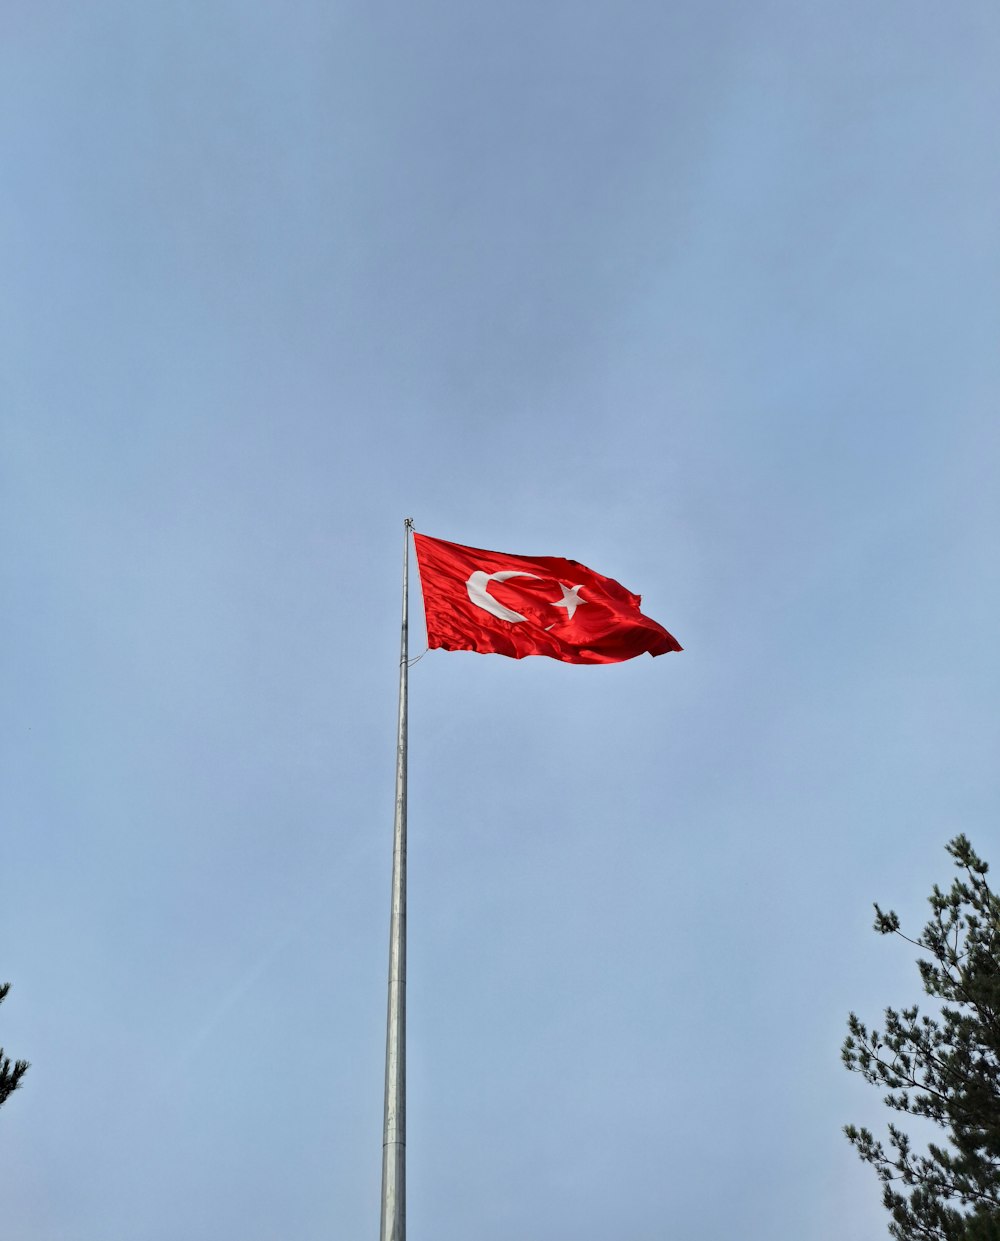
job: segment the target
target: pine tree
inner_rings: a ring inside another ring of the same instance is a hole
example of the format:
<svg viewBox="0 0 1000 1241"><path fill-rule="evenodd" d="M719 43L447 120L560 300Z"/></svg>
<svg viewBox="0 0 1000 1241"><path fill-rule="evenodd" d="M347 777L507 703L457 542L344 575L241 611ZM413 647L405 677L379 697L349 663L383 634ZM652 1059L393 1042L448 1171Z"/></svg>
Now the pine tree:
<svg viewBox="0 0 1000 1241"><path fill-rule="evenodd" d="M946 1137L942 1144L929 1142L925 1154L915 1150L909 1135L898 1124L888 1124L888 1150L868 1129L847 1125L845 1132L863 1160L873 1166L883 1187L883 1202L892 1216L889 1231L899 1241L1000 1241L1000 898L991 891L986 879L988 868L963 835L946 846L960 872L947 893L935 886L930 897L932 916L917 940L902 934L899 916L876 907L875 931L898 936L921 950L917 963L925 993L938 1002L933 1015L921 1014L917 1005L899 1010L886 1008L884 1029L868 1029L852 1012L842 1053L846 1067L886 1093L884 1101L896 1113L925 1118L940 1127Z"/></svg>
<svg viewBox="0 0 1000 1241"><path fill-rule="evenodd" d="M4 1103L10 1094L20 1086L21 1081L29 1066L28 1061L18 1060L12 1064L10 1058L5 1056L4 1049L0 1046L0 1106ZM6 997L10 988L10 983L0 984L0 1004Z"/></svg>

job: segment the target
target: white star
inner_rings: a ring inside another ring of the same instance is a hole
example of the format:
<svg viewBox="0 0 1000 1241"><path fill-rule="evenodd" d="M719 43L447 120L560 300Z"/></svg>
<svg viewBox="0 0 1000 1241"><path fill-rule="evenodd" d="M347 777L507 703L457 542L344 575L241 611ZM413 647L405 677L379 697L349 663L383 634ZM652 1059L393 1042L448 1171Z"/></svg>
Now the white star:
<svg viewBox="0 0 1000 1241"><path fill-rule="evenodd" d="M578 592L582 589L582 585L578 585L568 588L563 584L559 583L563 596L561 600L552 604L553 607L565 608L567 612L567 620L572 618L578 606L584 605L588 602L580 598Z"/></svg>

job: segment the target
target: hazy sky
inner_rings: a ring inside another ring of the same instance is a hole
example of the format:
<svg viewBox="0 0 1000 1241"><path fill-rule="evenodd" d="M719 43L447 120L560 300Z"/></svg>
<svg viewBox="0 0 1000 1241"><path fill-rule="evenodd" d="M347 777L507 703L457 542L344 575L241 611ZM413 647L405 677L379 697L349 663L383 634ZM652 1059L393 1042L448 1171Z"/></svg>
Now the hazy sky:
<svg viewBox="0 0 1000 1241"><path fill-rule="evenodd" d="M943 843L960 830L997 866L1000 387L1000 11L993 2L457 3L9 0L0 7L0 391L2 422L3 895L0 899L0 1043L33 1066L0 1115L0 1230L9 1241L348 1241L377 1237L402 520L433 536L514 553L571 556L625 583L686 651L602 668L432 651L411 672L408 1216L411 1241L862 1241L887 1235L877 1184L841 1136L844 1122L882 1122L884 1110L838 1063L848 1010L867 1020L920 992L911 956L869 930L875 898L920 926L931 883L951 881ZM413 655L423 650L422 615L414 592Z"/></svg>

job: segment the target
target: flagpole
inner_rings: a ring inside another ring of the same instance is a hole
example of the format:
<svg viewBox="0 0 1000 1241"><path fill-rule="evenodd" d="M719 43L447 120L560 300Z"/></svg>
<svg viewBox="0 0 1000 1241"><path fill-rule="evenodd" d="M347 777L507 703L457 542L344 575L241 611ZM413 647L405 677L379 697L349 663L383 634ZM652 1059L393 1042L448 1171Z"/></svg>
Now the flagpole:
<svg viewBox="0 0 1000 1241"><path fill-rule="evenodd" d="M413 523L408 517L404 524L404 543L398 715L388 987L380 1241L405 1241L405 1028L407 737L408 645L408 585L409 541Z"/></svg>

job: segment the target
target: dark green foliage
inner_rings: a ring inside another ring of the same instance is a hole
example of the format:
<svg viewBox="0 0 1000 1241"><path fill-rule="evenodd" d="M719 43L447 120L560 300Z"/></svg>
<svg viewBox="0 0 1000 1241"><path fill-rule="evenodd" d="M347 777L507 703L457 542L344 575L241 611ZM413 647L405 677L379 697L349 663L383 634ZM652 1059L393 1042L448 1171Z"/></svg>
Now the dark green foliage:
<svg viewBox="0 0 1000 1241"><path fill-rule="evenodd" d="M21 1060L12 1063L9 1057L5 1057L4 1049L0 1046L0 1105L2 1105L10 1094L20 1086L21 1081L29 1066L28 1062ZM10 983L0 984L0 1004L6 997L10 988Z"/></svg>
<svg viewBox="0 0 1000 1241"><path fill-rule="evenodd" d="M935 886L930 899L932 918L915 941L902 933L897 914L876 908L875 930L897 935L922 950L917 962L925 992L939 1002L933 1017L921 1013L917 1007L885 1010L885 1029L868 1029L852 1012L842 1053L845 1066L887 1093L884 1102L895 1112L928 1119L944 1132L942 1144L928 1143L926 1154L915 1151L907 1134L896 1124L888 1125L888 1149L868 1129L847 1126L845 1132L863 1160L873 1166L883 1186L883 1200L892 1217L888 1231L900 1241L1000 1241L1000 901L986 882L987 864L977 857L967 839L961 835L946 846L960 872L947 893Z"/></svg>

